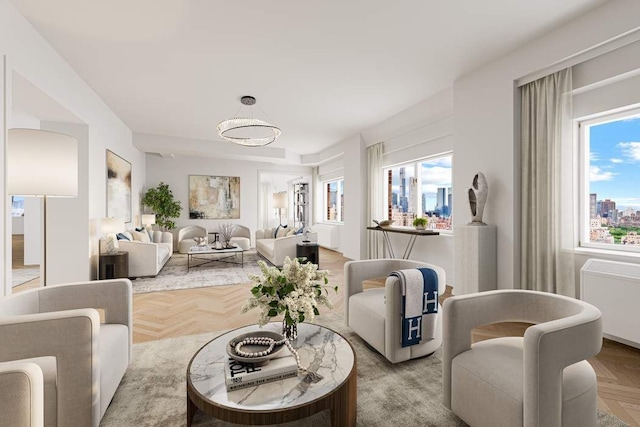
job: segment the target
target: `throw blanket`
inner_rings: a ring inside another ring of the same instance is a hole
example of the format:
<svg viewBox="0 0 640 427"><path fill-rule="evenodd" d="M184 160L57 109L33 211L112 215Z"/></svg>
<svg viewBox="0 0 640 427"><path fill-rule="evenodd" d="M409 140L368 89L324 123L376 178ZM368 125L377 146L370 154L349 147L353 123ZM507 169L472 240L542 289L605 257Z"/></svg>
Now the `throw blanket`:
<svg viewBox="0 0 640 427"><path fill-rule="evenodd" d="M399 278L402 294L402 347L412 346L420 343L422 338L431 341L435 336L438 306L438 280L437 273L429 268L401 269L390 274Z"/></svg>

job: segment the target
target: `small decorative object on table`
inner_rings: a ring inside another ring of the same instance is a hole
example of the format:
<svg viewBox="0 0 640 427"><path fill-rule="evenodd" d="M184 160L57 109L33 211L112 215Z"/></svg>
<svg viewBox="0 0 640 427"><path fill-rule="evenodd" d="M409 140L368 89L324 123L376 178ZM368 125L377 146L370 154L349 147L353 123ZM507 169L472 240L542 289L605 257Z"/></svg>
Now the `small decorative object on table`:
<svg viewBox="0 0 640 427"><path fill-rule="evenodd" d="M427 219L423 217L416 217L413 221L413 226L414 226L416 230L424 230L427 223Z"/></svg>
<svg viewBox="0 0 640 427"><path fill-rule="evenodd" d="M472 183L472 188L469 188L468 193L469 201L472 217L472 222L468 225L486 225L482 220L484 208L487 199L488 191L488 183L483 173L479 172L474 176Z"/></svg>
<svg viewBox="0 0 640 427"><path fill-rule="evenodd" d="M377 227L387 227L393 224L394 222L394 220L383 220L379 221L375 220L371 220L376 224Z"/></svg>
<svg viewBox="0 0 640 427"><path fill-rule="evenodd" d="M298 259L291 259L286 256L282 270L275 267L270 267L263 261L258 262L262 275L252 275L248 276L256 284L251 290L252 296L242 308L241 312L244 313L257 307L263 311L258 325L262 326L269 322L270 318L283 314L283 335L289 339L295 339L297 335L297 323L305 321L312 322L315 315L319 314L318 305L323 304L332 309L332 304L327 297L329 285L326 271L319 271L317 265L311 263L301 264ZM333 288L337 292L338 286Z"/></svg>
<svg viewBox="0 0 640 427"><path fill-rule="evenodd" d="M220 233L223 248L228 248L232 247L230 244L230 240L232 236L232 234L235 229L235 225L231 223L224 223L219 225L219 235Z"/></svg>
<svg viewBox="0 0 640 427"><path fill-rule="evenodd" d="M193 239L196 243L197 246L206 246L207 244L207 239L206 237L202 237L196 236L198 237L193 237Z"/></svg>

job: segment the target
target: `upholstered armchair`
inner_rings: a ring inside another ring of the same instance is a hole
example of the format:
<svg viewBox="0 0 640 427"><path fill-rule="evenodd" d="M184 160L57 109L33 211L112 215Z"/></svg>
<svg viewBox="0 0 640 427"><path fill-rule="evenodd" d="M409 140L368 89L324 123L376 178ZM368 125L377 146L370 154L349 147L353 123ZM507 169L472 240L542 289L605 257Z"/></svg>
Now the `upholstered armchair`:
<svg viewBox="0 0 640 427"><path fill-rule="evenodd" d="M249 228L245 226L236 224L231 236L230 242L236 245L244 250L250 250L251 246L251 233Z"/></svg>
<svg viewBox="0 0 640 427"><path fill-rule="evenodd" d="M22 361L0 363L0 427L42 427L44 420L44 390L42 369L36 364Z"/></svg>
<svg viewBox="0 0 640 427"><path fill-rule="evenodd" d="M131 282L127 279L115 279L49 286L22 292L0 299L0 362L15 361L29 362L38 365L42 371L44 387L44 426L98 426L131 360L132 340L132 293ZM104 321L102 324L99 309L103 310ZM7 398L3 393L0 400Z"/></svg>
<svg viewBox="0 0 640 427"><path fill-rule="evenodd" d="M401 347L402 326L401 319L401 308L402 294L398 278L388 274L397 270L416 268L432 268L438 275L438 294L442 295L445 291L446 287L445 271L441 267L416 261L397 259L375 259L347 262L344 267L345 317L346 324L370 345L391 362L395 363L431 354L441 346L442 340L442 307L438 304L438 311L435 338L409 347ZM363 281L382 277L387 277L384 288L378 288L363 290Z"/></svg>
<svg viewBox="0 0 640 427"><path fill-rule="evenodd" d="M601 312L592 305L575 299L548 293L520 290L497 290L448 298L444 304L443 358L443 403L468 424L475 427L489 426L562 427L574 426L587 427L597 425L597 382L595 372L586 359L599 353L602 343ZM525 322L535 324L527 328L523 337L502 337L471 344L471 332L473 328L499 322Z"/></svg>
<svg viewBox="0 0 640 427"><path fill-rule="evenodd" d="M189 249L197 243L192 239L195 237L204 237L206 240L208 237L208 233L206 228L199 226L194 225L190 225L181 228L178 232L178 249L179 253L184 254L188 253Z"/></svg>

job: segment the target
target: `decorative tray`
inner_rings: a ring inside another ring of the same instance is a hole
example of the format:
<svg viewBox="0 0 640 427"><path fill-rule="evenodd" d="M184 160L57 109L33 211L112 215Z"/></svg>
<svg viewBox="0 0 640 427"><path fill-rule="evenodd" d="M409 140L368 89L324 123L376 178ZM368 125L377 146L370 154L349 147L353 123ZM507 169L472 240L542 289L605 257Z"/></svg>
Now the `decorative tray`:
<svg viewBox="0 0 640 427"><path fill-rule="evenodd" d="M239 335L228 342L226 349L228 355L235 360L246 363L252 363L258 365L264 365L269 363L270 359L278 357L281 351L285 348L284 344L274 347L273 351L268 355L256 357L242 357L235 353L235 345L231 345L250 337L266 337L274 339L276 342L284 339L283 335L275 332L267 331L256 331ZM254 345L245 345L242 349L251 352L256 352L265 350L267 347Z"/></svg>

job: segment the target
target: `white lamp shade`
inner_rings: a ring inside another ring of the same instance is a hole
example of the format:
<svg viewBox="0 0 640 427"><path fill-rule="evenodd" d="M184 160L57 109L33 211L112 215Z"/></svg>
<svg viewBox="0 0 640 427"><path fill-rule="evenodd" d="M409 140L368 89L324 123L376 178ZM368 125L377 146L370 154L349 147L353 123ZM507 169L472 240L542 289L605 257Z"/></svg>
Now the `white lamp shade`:
<svg viewBox="0 0 640 427"><path fill-rule="evenodd" d="M124 219L118 218L102 218L100 221L100 230L103 235L114 234L124 231Z"/></svg>
<svg viewBox="0 0 640 427"><path fill-rule="evenodd" d="M156 215L154 214L143 214L141 217L142 224L146 225L147 224L155 224L156 222Z"/></svg>
<svg viewBox="0 0 640 427"><path fill-rule="evenodd" d="M33 129L9 129L7 145L7 181L8 195L62 197L77 197L78 189L78 155L77 140L70 136L58 133Z"/></svg>
<svg viewBox="0 0 640 427"><path fill-rule="evenodd" d="M279 209L288 207L287 206L287 192L281 192L277 193L273 193L273 207Z"/></svg>

